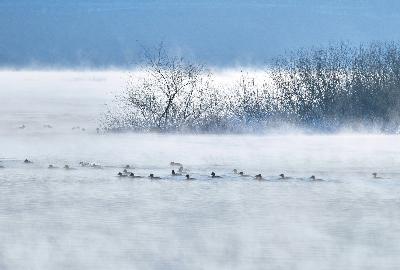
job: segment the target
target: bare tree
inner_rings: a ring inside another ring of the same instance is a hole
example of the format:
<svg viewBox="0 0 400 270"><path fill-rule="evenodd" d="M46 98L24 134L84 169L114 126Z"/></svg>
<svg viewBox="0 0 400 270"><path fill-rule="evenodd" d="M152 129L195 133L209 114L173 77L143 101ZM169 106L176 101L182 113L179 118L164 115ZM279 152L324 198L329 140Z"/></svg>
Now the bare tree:
<svg viewBox="0 0 400 270"><path fill-rule="evenodd" d="M145 62L140 70L142 75L137 72L133 73L124 92L117 100L118 105L107 113L103 122L104 128L110 130L124 130L170 132L184 131L193 132L249 132L283 124L288 124L304 128L327 131L334 131L346 126L377 126L387 132L398 132L400 128L400 46L395 43L375 43L354 47L342 43L321 48L301 49L278 58L268 71L263 82L257 81L251 73L242 73L237 83L229 86L215 84L212 73L203 66L188 61L181 57L168 55L162 44L154 50L145 50Z"/></svg>
<svg viewBox="0 0 400 270"><path fill-rule="evenodd" d="M129 107L130 113L135 115L132 124L148 130L164 132L169 131L177 131L189 126L200 117L207 110L204 100L204 92L209 90L211 77L210 73L201 65L194 64L187 61L183 57L169 56L162 44L154 51L145 50L145 63L142 69L144 76L140 78L135 77L131 77L127 88L125 92L125 104Z"/></svg>

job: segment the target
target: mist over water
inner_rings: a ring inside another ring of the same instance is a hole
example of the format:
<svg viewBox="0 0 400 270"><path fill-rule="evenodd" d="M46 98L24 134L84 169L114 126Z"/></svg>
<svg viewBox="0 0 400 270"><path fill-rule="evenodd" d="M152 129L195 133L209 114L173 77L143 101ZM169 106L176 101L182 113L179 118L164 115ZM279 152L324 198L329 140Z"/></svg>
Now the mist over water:
<svg viewBox="0 0 400 270"><path fill-rule="evenodd" d="M2 71L0 75L0 163L4 168L0 169L0 269L397 269L400 237L399 184L400 142L397 136L354 134L324 135L306 135L293 131L289 134L257 135L220 135L97 134L98 119L117 91L123 88L127 77L126 72L14 72ZM133 165L135 174L146 176L151 173L164 178L159 180L119 178L115 175L127 164ZM194 181L186 181L181 177L171 177L170 161L182 162ZM235 168L253 176L261 172L266 181L240 177L231 172ZM103 169L79 167L80 160L103 165ZM214 170L223 179L210 179L209 174ZM279 173L287 175L291 179L279 180ZM311 174L324 181L310 181ZM379 179L372 179L372 172L378 172ZM25 158L32 160L34 164L23 164ZM74 170L61 169L68 163ZM46 169L51 163L60 169Z"/></svg>

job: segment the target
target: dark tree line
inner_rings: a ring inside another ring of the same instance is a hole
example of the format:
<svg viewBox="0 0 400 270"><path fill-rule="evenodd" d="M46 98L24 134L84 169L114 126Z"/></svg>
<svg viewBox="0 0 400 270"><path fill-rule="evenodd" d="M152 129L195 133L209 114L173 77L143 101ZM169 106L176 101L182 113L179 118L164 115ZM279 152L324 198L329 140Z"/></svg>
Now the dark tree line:
<svg viewBox="0 0 400 270"><path fill-rule="evenodd" d="M215 83L213 75L206 67L189 62L182 58L168 55L163 46L152 52L146 52L146 62L142 68L143 76L131 78L123 94L118 97L117 105L105 115L102 125L105 130L122 130L172 132L246 132L263 131L285 124L307 129L328 132L332 132L345 128L361 129L372 128L391 133L398 131L400 123L400 46L396 43L373 43L356 47L345 44L337 44L321 48L302 49L277 58L266 70L263 82L256 80L252 74L242 72L236 83L228 86Z"/></svg>
<svg viewBox="0 0 400 270"><path fill-rule="evenodd" d="M399 45L394 43L375 43L356 47L352 47L342 44L326 48L301 50L284 57L277 59L272 72L273 79L279 92L280 103L287 119L301 126L333 131L345 126L356 128L376 127L388 132L396 131L399 125L400 79L400 54Z"/></svg>

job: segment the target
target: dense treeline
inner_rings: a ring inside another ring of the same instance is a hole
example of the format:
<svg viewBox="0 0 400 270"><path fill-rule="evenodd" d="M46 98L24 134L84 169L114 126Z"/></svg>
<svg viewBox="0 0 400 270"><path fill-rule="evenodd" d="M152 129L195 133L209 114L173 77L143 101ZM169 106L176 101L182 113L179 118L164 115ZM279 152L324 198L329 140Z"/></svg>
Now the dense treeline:
<svg viewBox="0 0 400 270"><path fill-rule="evenodd" d="M243 132L264 131L284 125L327 132L334 132L343 128L364 129L372 128L391 133L398 131L400 123L400 46L395 43L374 43L355 47L344 44L338 44L322 48L304 49L289 53L276 59L272 65L266 68L265 75L261 81L248 73L242 73L236 84L224 85L214 82L213 74L203 66L191 63L182 58L169 56L162 46L152 53L146 52L147 63L142 68L144 76L131 78L123 94L119 96L115 107L106 114L102 123L105 130L124 130L170 132L184 131L191 132Z"/></svg>
<svg viewBox="0 0 400 270"><path fill-rule="evenodd" d="M291 121L301 126L329 130L336 130L344 126L356 127L377 127L386 131L396 131L399 125L400 85L400 52L398 44L385 44L375 43L361 46L356 48L343 45L320 49L301 50L291 55L277 60L272 72L273 80L279 90L280 102L286 117Z"/></svg>

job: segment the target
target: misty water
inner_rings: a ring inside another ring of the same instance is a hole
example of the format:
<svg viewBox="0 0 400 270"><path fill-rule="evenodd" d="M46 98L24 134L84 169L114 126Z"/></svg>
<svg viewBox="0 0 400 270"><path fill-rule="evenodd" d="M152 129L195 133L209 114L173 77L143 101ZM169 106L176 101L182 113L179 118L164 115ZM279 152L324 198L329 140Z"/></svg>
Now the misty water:
<svg viewBox="0 0 400 270"><path fill-rule="evenodd" d="M2 71L0 77L0 165L4 167L0 169L0 269L398 269L400 249L400 166L400 137L374 134L307 135L293 131L283 134L275 132L268 135L171 135L145 134L96 134L97 120L116 91L123 88L127 75L123 72L14 72ZM115 176L128 163L135 174L145 176L153 173L162 180L136 179ZM188 173L197 180L186 181L183 176L171 177L171 161L181 162ZM231 172L235 168L252 176L261 173L266 180L258 181L251 177L241 177ZM100 164L101 168L80 167L80 161ZM208 176L213 170L223 178L213 179ZM322 181L309 180L313 174ZM373 179L372 172L377 172L380 178ZM74 170L62 169L68 163ZM278 179L283 172L289 179ZM48 169L49 163L60 168ZM24 164L25 157L33 164Z"/></svg>

